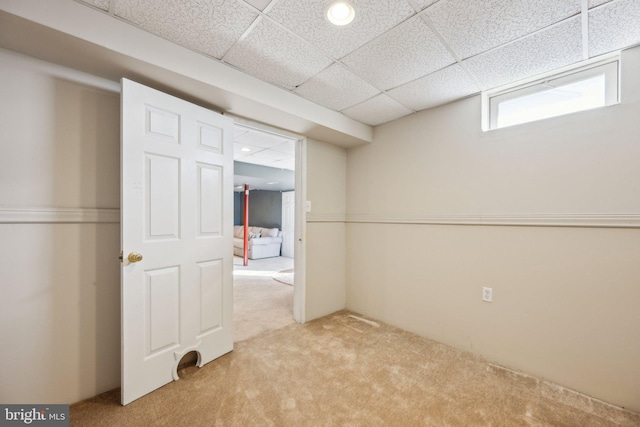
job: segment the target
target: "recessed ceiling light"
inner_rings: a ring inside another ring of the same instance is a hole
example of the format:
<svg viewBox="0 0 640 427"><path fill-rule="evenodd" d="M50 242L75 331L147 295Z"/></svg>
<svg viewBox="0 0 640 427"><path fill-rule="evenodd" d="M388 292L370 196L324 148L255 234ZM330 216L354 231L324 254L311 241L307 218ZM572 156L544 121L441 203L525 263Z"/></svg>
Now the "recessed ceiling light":
<svg viewBox="0 0 640 427"><path fill-rule="evenodd" d="M330 4L326 11L326 16L329 21L333 24L337 26L344 26L350 24L353 20L355 16L355 11L354 7L351 3L347 1L342 0L340 1L336 1Z"/></svg>
<svg viewBox="0 0 640 427"><path fill-rule="evenodd" d="M279 184L279 182L275 181L271 181L273 182L267 182L267 185L272 185Z"/></svg>
<svg viewBox="0 0 640 427"><path fill-rule="evenodd" d="M247 147L245 147L241 148L241 151L244 152L250 152L251 150L251 149Z"/></svg>

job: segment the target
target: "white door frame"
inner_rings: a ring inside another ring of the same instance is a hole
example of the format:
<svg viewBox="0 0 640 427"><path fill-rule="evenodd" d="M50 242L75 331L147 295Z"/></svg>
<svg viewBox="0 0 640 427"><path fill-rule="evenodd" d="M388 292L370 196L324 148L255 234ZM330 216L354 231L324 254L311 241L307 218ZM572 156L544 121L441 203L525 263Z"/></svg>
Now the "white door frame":
<svg viewBox="0 0 640 427"><path fill-rule="evenodd" d="M307 171L307 138L298 134L254 122L231 114L225 113L224 115L233 118L236 123L251 128L296 139L295 150L295 211L294 272L294 285L293 316L297 323L306 323L306 217Z"/></svg>
<svg viewBox="0 0 640 427"><path fill-rule="evenodd" d="M306 322L306 211L307 189L307 175L306 171L307 163L307 139L303 137L296 142L295 179L295 198L294 263L294 290L293 313L295 321L302 324Z"/></svg>

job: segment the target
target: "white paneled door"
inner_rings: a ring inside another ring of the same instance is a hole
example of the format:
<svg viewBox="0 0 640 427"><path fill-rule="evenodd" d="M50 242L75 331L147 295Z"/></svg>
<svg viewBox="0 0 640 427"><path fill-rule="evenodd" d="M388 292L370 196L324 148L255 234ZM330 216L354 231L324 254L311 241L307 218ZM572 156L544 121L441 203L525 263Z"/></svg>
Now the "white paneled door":
<svg viewBox="0 0 640 427"><path fill-rule="evenodd" d="M233 152L232 145L233 121L219 114L128 80L122 79L121 224L123 257L121 287L122 319L122 405L126 404L178 378L177 367L182 357L192 351L196 351L200 367L233 349L232 324L232 290Z"/></svg>

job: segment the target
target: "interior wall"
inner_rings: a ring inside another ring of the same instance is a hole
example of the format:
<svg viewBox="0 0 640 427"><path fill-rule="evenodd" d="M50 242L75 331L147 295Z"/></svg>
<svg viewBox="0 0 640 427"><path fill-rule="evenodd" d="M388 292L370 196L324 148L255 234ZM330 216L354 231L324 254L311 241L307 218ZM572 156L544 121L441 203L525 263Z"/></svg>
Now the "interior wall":
<svg viewBox="0 0 640 427"><path fill-rule="evenodd" d="M345 221L346 203L346 149L308 138L307 143L307 200L311 202L311 210L307 212L306 235L306 301L305 312L307 321L345 308L346 298L345 278L346 270L345 235L346 231Z"/></svg>
<svg viewBox="0 0 640 427"><path fill-rule="evenodd" d="M625 228L617 216L640 214L640 143L640 47L624 52L622 60L622 104L489 132L480 131L481 102L479 96L418 113L376 128L372 145L349 149L347 168L347 308L482 356L491 361L526 372L626 408L640 412L640 309L640 243L640 228ZM565 217L561 223L574 226L521 226L518 217L544 221L548 217ZM599 216L612 227L579 227L584 216ZM493 303L480 300L484 286L493 288ZM482 225L483 218L499 216L505 225Z"/></svg>
<svg viewBox="0 0 640 427"><path fill-rule="evenodd" d="M249 217L249 224L256 226L268 228L275 228L282 229L282 193L279 191L254 190L250 192Z"/></svg>
<svg viewBox="0 0 640 427"><path fill-rule="evenodd" d="M106 210L119 208L119 122L120 100L117 84L36 60L4 50L0 50L0 187L0 276L2 291L0 302L0 340L3 344L3 362L0 366L0 401L7 403L71 403L117 387L120 382L120 269L118 257L120 244L119 223L102 214ZM45 222L40 222L42 211L49 215ZM7 219L17 210L21 218Z"/></svg>
<svg viewBox="0 0 640 427"><path fill-rule="evenodd" d="M234 225L243 225L244 221L244 213L243 209L244 201L244 192L234 191Z"/></svg>

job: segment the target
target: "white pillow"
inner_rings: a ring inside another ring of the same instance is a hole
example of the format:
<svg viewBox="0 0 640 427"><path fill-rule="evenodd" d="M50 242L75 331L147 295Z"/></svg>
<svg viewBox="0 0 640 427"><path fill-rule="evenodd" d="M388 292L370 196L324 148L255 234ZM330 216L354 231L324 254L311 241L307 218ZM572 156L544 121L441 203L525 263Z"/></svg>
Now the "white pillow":
<svg viewBox="0 0 640 427"><path fill-rule="evenodd" d="M277 237L278 235L279 230L276 228L272 228L274 229L264 229L263 233L262 234L266 237Z"/></svg>

